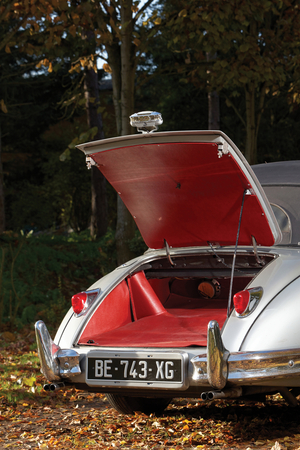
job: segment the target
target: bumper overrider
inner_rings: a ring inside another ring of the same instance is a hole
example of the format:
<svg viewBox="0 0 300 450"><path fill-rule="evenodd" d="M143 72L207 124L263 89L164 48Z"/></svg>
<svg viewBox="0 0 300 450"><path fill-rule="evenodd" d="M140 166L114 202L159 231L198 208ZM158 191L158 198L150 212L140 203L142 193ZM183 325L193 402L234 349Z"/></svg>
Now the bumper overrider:
<svg viewBox="0 0 300 450"><path fill-rule="evenodd" d="M273 384L275 380L297 377L300 375L300 349L293 349L273 351L245 352L230 352L224 347L218 323L211 320L208 325L207 354L196 356L191 359L193 383L207 390L208 386L216 390L238 388L239 386L266 385L269 381ZM79 362L80 354L73 349L62 349L53 342L43 321L38 321L35 325L37 344L42 373L51 384L47 385L49 390L54 390L63 386L64 379L72 383L72 378L81 373Z"/></svg>
<svg viewBox="0 0 300 450"><path fill-rule="evenodd" d="M63 380L67 378L71 378L82 373L79 364L79 355L74 349L62 349L57 345L53 341L44 322L39 320L35 325L36 338L38 351L41 367L41 371L45 377L51 384L44 387L47 390L54 390L63 387Z"/></svg>

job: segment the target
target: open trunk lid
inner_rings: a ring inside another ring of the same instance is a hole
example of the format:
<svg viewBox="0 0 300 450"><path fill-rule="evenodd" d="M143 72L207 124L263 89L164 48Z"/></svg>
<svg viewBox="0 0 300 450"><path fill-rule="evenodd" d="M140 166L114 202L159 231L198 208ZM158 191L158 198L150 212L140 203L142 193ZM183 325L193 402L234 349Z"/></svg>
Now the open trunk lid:
<svg viewBox="0 0 300 450"><path fill-rule="evenodd" d="M239 228L240 227L238 245L252 245L252 236L258 245L271 246L280 242L281 233L270 205L258 180L244 157L235 145L224 133L217 131L185 131L181 132L163 132L126 136L86 143L77 147L86 154L89 164L96 165L116 190L131 213L148 247L153 248L163 248L166 242L172 247L219 245L223 246L235 245Z"/></svg>

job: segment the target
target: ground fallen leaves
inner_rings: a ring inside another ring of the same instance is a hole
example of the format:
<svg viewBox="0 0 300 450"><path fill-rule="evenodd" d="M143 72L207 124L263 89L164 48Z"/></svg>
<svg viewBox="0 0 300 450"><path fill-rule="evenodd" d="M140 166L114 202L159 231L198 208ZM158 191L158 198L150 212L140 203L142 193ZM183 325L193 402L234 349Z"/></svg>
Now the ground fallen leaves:
<svg viewBox="0 0 300 450"><path fill-rule="evenodd" d="M265 403L257 402L217 401L209 403L204 403L198 399L174 399L163 415L159 417L140 414L133 416L121 415L111 408L106 400L105 395L83 392L73 389L62 390L51 394L42 391L43 378L39 373L36 351L30 349L30 343L34 338L20 335L16 341L8 344L0 340L0 449L114 449L119 448L142 449L200 449L204 450L239 449L247 450L264 449L282 450L295 449L300 450L300 408L291 408L278 396L268 397Z"/></svg>

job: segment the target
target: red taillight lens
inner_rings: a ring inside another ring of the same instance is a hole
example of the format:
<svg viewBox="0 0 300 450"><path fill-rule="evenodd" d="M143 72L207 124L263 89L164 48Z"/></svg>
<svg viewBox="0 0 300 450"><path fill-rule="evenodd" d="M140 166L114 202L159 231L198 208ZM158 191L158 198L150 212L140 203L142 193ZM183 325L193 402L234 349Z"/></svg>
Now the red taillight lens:
<svg viewBox="0 0 300 450"><path fill-rule="evenodd" d="M72 305L74 313L79 314L82 312L86 305L86 302L88 297L86 292L81 292L77 294L75 294L72 298Z"/></svg>
<svg viewBox="0 0 300 450"><path fill-rule="evenodd" d="M242 314L245 312L249 304L250 298L250 293L248 290L244 290L239 292L234 295L233 300L234 305L235 309L236 312L241 315Z"/></svg>
<svg viewBox="0 0 300 450"><path fill-rule="evenodd" d="M100 293L100 289L95 289L95 290L83 292L76 294L72 297L72 305L74 313L78 316L80 316L86 313Z"/></svg>

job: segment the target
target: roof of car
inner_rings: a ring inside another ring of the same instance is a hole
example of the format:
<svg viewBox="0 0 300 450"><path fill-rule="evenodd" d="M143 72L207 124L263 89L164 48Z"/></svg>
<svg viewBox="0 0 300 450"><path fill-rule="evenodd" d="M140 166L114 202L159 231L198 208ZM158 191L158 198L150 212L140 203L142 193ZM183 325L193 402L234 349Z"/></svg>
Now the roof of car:
<svg viewBox="0 0 300 450"><path fill-rule="evenodd" d="M254 165L252 167L253 170L260 182L262 186L273 185L300 185L300 160L296 160L292 161L284 161Z"/></svg>

